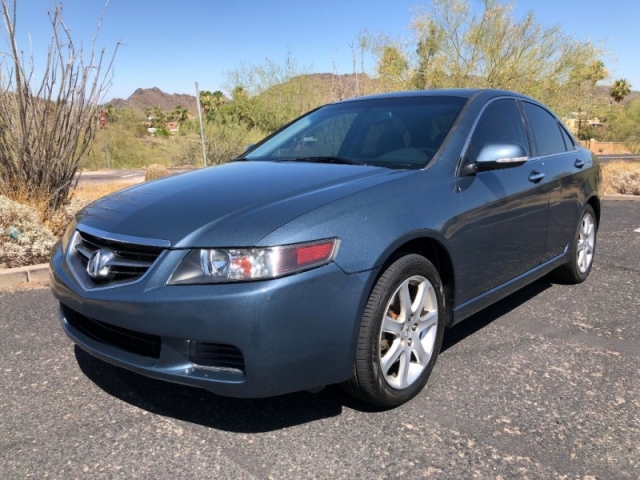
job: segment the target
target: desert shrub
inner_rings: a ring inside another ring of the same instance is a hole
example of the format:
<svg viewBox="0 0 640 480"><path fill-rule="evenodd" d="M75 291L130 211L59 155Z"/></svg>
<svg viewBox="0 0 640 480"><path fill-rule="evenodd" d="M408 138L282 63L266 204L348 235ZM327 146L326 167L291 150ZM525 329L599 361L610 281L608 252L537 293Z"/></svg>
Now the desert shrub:
<svg viewBox="0 0 640 480"><path fill-rule="evenodd" d="M607 182L611 190L615 193L631 195L640 195L640 169L634 172L624 171L616 172L610 175Z"/></svg>
<svg viewBox="0 0 640 480"><path fill-rule="evenodd" d="M168 167L189 166L202 166L202 150L199 133L184 132L181 126L179 135L167 137L161 136L151 136L146 130L146 123L131 114L127 114L132 120L126 121L127 117L107 126L107 135L111 168L145 168L153 163L162 164ZM82 165L87 170L106 169L105 135L103 130L93 141L90 149L83 158Z"/></svg>
<svg viewBox="0 0 640 480"><path fill-rule="evenodd" d="M13 201L4 196L0 196L0 268L8 268L43 263L48 260L51 249L57 238L41 221L39 212L33 207Z"/></svg>
<svg viewBox="0 0 640 480"><path fill-rule="evenodd" d="M157 139L152 137L147 133L140 137L136 125L120 124L109 125L106 134L109 151L111 168L142 168L153 163L161 163L154 150L158 142L163 142L164 139ZM93 140L90 151L84 157L83 167L92 170L106 168L105 136L103 132ZM146 131L146 126L142 125Z"/></svg>
<svg viewBox="0 0 640 480"><path fill-rule="evenodd" d="M168 152L170 156L169 160L172 167L203 167L202 149L199 137L194 135L183 135L176 143L175 148Z"/></svg>
<svg viewBox="0 0 640 480"><path fill-rule="evenodd" d="M145 181L153 180L156 179L168 176L169 172L167 168L163 165L157 164L151 164L146 168L145 173Z"/></svg>
<svg viewBox="0 0 640 480"><path fill-rule="evenodd" d="M45 225L52 233L55 237L61 237L64 233L67 227L73 219L76 213L89 203L90 203L90 200L79 198L74 198L69 202L55 212L50 218L45 221Z"/></svg>
<svg viewBox="0 0 640 480"><path fill-rule="evenodd" d="M137 123L132 127L134 134L135 138L143 138L149 136L148 128L147 128L146 124L142 123Z"/></svg>
<svg viewBox="0 0 640 480"><path fill-rule="evenodd" d="M209 122L204 125L205 139L207 150L208 165L224 163L245 151L248 145L257 142L267 135L257 128L250 129L243 123L232 123L217 119Z"/></svg>
<svg viewBox="0 0 640 480"><path fill-rule="evenodd" d="M626 145L627 149L632 153L636 154L640 153L640 141L630 141L632 142L627 142Z"/></svg>
<svg viewBox="0 0 640 480"><path fill-rule="evenodd" d="M115 51L110 60L104 49L95 44L103 18L99 18L93 41L83 42L82 38L71 38L71 31L62 19L62 3L54 0L52 10L47 12L51 29L50 40L42 55L34 55L33 48L20 47L16 25L23 14L17 12L18 2L2 0L0 13L5 41L0 69L0 193L17 201L25 197L33 205L37 205L48 213L52 213L65 204L75 184L74 179L81 160L95 134L97 123L98 104L111 84Z"/></svg>
<svg viewBox="0 0 640 480"><path fill-rule="evenodd" d="M640 195L640 162L623 160L614 160L603 164L602 163L603 181L604 188L606 193L611 193Z"/></svg>

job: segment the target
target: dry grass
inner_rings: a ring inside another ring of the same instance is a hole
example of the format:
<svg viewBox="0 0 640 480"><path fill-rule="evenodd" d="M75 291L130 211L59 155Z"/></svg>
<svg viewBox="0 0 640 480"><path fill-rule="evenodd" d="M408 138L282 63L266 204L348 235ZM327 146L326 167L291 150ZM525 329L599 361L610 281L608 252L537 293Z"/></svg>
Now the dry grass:
<svg viewBox="0 0 640 480"><path fill-rule="evenodd" d="M603 182L605 193L614 194L640 195L640 161L635 161L613 160L602 164Z"/></svg>
<svg viewBox="0 0 640 480"><path fill-rule="evenodd" d="M88 202L91 202L122 189L132 186L139 182L107 182L105 183L87 184L79 185L76 189L73 195L74 198Z"/></svg>
<svg viewBox="0 0 640 480"><path fill-rule="evenodd" d="M107 183L100 183L80 186L76 189L70 202L45 221L45 226L57 237L62 236L67 227L77 212L85 206L92 202L109 194L122 189L136 184L136 182L109 182Z"/></svg>

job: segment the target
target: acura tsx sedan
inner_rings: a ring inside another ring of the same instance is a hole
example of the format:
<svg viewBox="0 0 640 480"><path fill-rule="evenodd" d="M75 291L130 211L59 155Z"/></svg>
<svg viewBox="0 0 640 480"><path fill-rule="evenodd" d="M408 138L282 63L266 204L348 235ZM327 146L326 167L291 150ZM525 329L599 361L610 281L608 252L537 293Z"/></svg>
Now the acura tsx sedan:
<svg viewBox="0 0 640 480"><path fill-rule="evenodd" d="M266 397L338 383L351 393L378 406L393 407L411 399L423 389L436 361L446 329L538 278L551 273L566 284L584 282L592 268L601 209L601 176L598 158L580 146L552 111L533 99L512 92L489 90L443 90L396 93L358 98L322 106L287 125L229 163L139 185L108 196L84 208L51 253L51 281L63 329L76 344L99 359L153 378L207 389L218 394L239 397Z"/></svg>

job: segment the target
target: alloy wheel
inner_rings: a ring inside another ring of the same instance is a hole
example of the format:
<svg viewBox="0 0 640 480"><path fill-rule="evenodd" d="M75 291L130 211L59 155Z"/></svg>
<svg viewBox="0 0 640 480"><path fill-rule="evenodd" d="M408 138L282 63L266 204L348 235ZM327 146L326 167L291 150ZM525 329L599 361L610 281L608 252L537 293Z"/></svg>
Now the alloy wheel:
<svg viewBox="0 0 640 480"><path fill-rule="evenodd" d="M422 276L414 275L402 282L391 297L387 305L381 327L379 342L379 356L380 368L384 378L388 385L396 389L403 389L411 385L416 381L427 366L433 354L437 336L438 318L438 304L435 290L431 282Z"/></svg>
<svg viewBox="0 0 640 480"><path fill-rule="evenodd" d="M587 272L590 267L593 260L593 256L595 245L595 223L593 217L587 212L582 219L577 244L577 251L576 260L578 269L583 274Z"/></svg>

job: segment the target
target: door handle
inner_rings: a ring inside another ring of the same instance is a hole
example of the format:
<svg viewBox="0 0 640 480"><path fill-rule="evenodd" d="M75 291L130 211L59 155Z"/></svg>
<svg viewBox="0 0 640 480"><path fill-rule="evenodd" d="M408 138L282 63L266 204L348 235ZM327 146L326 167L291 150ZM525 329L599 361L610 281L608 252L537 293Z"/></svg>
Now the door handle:
<svg viewBox="0 0 640 480"><path fill-rule="evenodd" d="M579 169L580 169L584 167L585 163L584 161L580 159L576 159L574 163L574 166Z"/></svg>
<svg viewBox="0 0 640 480"><path fill-rule="evenodd" d="M539 183L545 176L545 174L534 171L532 171L527 179L531 182L535 183Z"/></svg>

